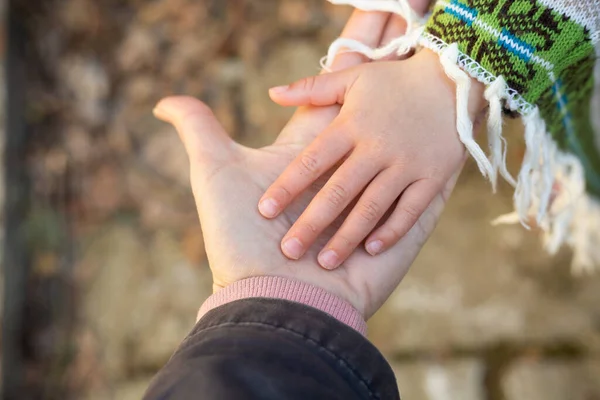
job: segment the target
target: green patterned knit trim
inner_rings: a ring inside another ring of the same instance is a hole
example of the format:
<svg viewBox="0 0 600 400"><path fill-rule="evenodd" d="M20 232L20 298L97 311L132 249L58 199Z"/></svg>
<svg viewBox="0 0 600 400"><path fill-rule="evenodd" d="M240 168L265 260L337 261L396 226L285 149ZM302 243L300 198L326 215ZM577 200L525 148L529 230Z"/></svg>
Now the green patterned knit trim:
<svg viewBox="0 0 600 400"><path fill-rule="evenodd" d="M426 28L425 37L437 38L443 43L457 43L461 52L475 61L479 68L494 77L503 76L512 91L511 96L517 102L506 106L523 114L527 113L527 104L537 105L549 131L562 149L577 155L585 169L588 188L595 195L600 196L600 157L594 145L594 133L589 120L589 109L593 86L594 50L587 30L572 20L534 0L445 0L438 1ZM476 73L468 71L473 77L480 78Z"/></svg>

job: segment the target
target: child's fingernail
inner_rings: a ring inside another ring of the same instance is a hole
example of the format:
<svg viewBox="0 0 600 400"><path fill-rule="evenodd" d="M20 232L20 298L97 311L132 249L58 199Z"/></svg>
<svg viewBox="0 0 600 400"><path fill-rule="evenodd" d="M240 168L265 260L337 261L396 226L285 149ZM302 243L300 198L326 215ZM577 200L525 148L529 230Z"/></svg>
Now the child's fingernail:
<svg viewBox="0 0 600 400"><path fill-rule="evenodd" d="M369 242L366 246L366 251L373 256L374 256L378 254L382 251L383 247L383 242L379 240Z"/></svg>
<svg viewBox="0 0 600 400"><path fill-rule="evenodd" d="M262 215L267 218L274 218L279 212L279 207L277 203L271 198L267 198L259 203L259 210Z"/></svg>
<svg viewBox="0 0 600 400"><path fill-rule="evenodd" d="M327 269L333 269L337 268L340 264L340 260L338 254L333 250L326 250L319 255L318 260L321 266L322 266Z"/></svg>
<svg viewBox="0 0 600 400"><path fill-rule="evenodd" d="M284 241L282 245L282 249L285 255L289 258L294 260L298 260L302 255L304 251L304 248L302 244L298 239L293 237Z"/></svg>
<svg viewBox="0 0 600 400"><path fill-rule="evenodd" d="M288 90L289 89L289 85L282 85L284 86L279 86L269 89L269 91L276 94L284 92Z"/></svg>

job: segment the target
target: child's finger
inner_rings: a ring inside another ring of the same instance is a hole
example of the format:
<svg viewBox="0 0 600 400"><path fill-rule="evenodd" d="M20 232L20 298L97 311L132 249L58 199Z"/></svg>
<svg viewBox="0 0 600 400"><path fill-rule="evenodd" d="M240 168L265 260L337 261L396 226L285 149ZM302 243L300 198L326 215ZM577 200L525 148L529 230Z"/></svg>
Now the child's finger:
<svg viewBox="0 0 600 400"><path fill-rule="evenodd" d="M289 85L272 88L268 91L272 100L278 104L284 106L301 106L305 105L326 106L336 104L343 104L346 93L349 87L355 82L359 75L360 67L354 67L341 71L304 78Z"/></svg>
<svg viewBox="0 0 600 400"><path fill-rule="evenodd" d="M317 238L345 209L359 194L378 172L377 166L372 162L365 162L364 157L350 156L338 169L311 202L307 208L286 234L282 241L282 251L288 258L297 259L301 257Z"/></svg>
<svg viewBox="0 0 600 400"><path fill-rule="evenodd" d="M440 191L438 185L429 180L420 180L410 185L401 196L399 201L395 209L386 222L373 233L366 241L365 248L369 254L376 255L396 244L415 224L434 198Z"/></svg>
<svg viewBox="0 0 600 400"><path fill-rule="evenodd" d="M335 121L307 147L300 155L296 157L271 186L267 190L259 202L259 211L265 218L274 218L283 210L302 192L324 173L332 167L352 149L352 142L347 136L339 133Z"/></svg>
<svg viewBox="0 0 600 400"><path fill-rule="evenodd" d="M369 234L397 199L407 183L399 180L397 172L389 169L379 174L369 185L342 225L319 255L318 260L321 266L327 269L334 269L340 266L352 253Z"/></svg>

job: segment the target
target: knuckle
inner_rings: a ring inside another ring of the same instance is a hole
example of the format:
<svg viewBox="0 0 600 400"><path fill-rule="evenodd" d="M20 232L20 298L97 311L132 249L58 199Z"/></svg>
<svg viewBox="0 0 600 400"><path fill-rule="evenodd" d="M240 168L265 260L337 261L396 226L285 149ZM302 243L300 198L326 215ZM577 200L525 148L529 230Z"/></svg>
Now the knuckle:
<svg viewBox="0 0 600 400"><path fill-rule="evenodd" d="M403 142L399 144L402 146L402 151L398 152L394 157L394 165L405 166L409 165L416 161L420 159L424 159L428 157L427 149L424 150L415 145L410 143L405 143ZM421 168L424 169L429 167L427 165ZM439 159L434 158L435 162Z"/></svg>
<svg viewBox="0 0 600 400"><path fill-rule="evenodd" d="M358 111L350 113L340 113L336 118L336 124L339 130L344 131L351 131L356 129L356 122L355 115Z"/></svg>
<svg viewBox="0 0 600 400"><path fill-rule="evenodd" d="M437 183L437 182L441 180L443 176L443 171L440 167L433 165L426 170L425 177L428 179L433 181Z"/></svg>
<svg viewBox="0 0 600 400"><path fill-rule="evenodd" d="M293 197L291 192L286 186L282 184L282 185L275 187L273 191L274 194L277 198L286 202L288 201Z"/></svg>
<svg viewBox="0 0 600 400"><path fill-rule="evenodd" d="M360 204L359 210L359 214L362 218L368 222L374 222L378 220L380 215L381 210L381 206L374 200L370 200Z"/></svg>
<svg viewBox="0 0 600 400"><path fill-rule="evenodd" d="M402 235L400 231L394 227L392 226L388 226L387 229L388 244L392 244L397 242L401 239Z"/></svg>
<svg viewBox="0 0 600 400"><path fill-rule="evenodd" d="M396 157L390 149L391 143L385 132L379 133L375 131L372 131L372 137L357 146L357 150L362 154L368 155L369 158L388 165L393 165L393 161ZM363 135L365 130L364 129L360 129L352 133L356 135Z"/></svg>
<svg viewBox="0 0 600 400"><path fill-rule="evenodd" d="M353 123L353 127L358 131L362 130L362 127L369 126L370 117L373 115L366 110L361 108L353 110L351 117Z"/></svg>
<svg viewBox="0 0 600 400"><path fill-rule="evenodd" d="M405 219L409 221L414 223L418 218L420 214L419 208L411 204L406 204L401 209L402 213L405 217Z"/></svg>
<svg viewBox="0 0 600 400"><path fill-rule="evenodd" d="M358 146L356 143L359 136L363 132L355 119L353 113L345 113L341 112L336 118L335 123L335 131L340 139L345 141L349 141L354 143Z"/></svg>
<svg viewBox="0 0 600 400"><path fill-rule="evenodd" d="M313 153L308 152L304 152L300 159L300 166L303 172L313 175L318 173L319 165L316 155Z"/></svg>
<svg viewBox="0 0 600 400"><path fill-rule="evenodd" d="M358 241L351 238L346 235L338 233L335 238L335 243L337 248L342 250L344 251L351 250L357 247L357 246L359 242Z"/></svg>
<svg viewBox="0 0 600 400"><path fill-rule="evenodd" d="M318 231L317 226L312 223L308 222L304 222L303 227L304 230L312 235L314 235L318 234L319 230Z"/></svg>
<svg viewBox="0 0 600 400"><path fill-rule="evenodd" d="M315 88L316 84L316 78L315 76L312 76L304 78L300 81L301 88L305 91L311 91Z"/></svg>
<svg viewBox="0 0 600 400"><path fill-rule="evenodd" d="M318 234L320 232L319 231L316 225L313 222L305 220L299 222L294 229L294 232L300 234L300 236L306 237L306 236L310 237Z"/></svg>
<svg viewBox="0 0 600 400"><path fill-rule="evenodd" d="M384 136L386 135L382 134L374 137L371 142L371 147L375 150L381 152L383 152L389 149L390 145L389 140Z"/></svg>
<svg viewBox="0 0 600 400"><path fill-rule="evenodd" d="M346 201L348 197L348 192L342 185L338 184L332 184L327 187L325 197L330 205L331 205L335 208L339 208L343 206Z"/></svg>
<svg viewBox="0 0 600 400"><path fill-rule="evenodd" d="M392 169L398 172L399 173L406 171L406 170L410 164L408 157L402 156L400 157L396 157L392 163L390 167Z"/></svg>

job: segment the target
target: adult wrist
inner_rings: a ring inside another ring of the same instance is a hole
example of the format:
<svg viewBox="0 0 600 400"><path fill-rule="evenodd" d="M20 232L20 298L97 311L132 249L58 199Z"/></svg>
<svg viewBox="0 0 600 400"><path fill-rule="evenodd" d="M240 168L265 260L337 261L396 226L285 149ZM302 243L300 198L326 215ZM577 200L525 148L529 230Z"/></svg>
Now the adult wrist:
<svg viewBox="0 0 600 400"><path fill-rule="evenodd" d="M295 279L277 276L258 276L244 279L233 283L217 291L204 302L198 313L198 320L209 311L223 305L233 301L251 298L271 298L285 300L303 304L317 309L326 313L364 335L366 334L366 323L362 315L352 304L338 296L320 287Z"/></svg>

